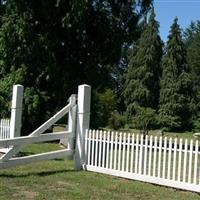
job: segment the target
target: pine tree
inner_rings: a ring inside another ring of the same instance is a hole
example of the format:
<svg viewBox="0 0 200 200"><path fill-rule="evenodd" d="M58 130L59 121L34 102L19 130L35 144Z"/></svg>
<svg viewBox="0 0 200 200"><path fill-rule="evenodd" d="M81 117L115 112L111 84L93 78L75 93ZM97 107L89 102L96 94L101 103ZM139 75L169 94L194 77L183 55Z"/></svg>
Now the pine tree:
<svg viewBox="0 0 200 200"><path fill-rule="evenodd" d="M155 14L153 8L149 18L148 22L145 26L144 30L138 42L134 47L132 55L130 58L129 66L126 79L124 95L127 107L127 112L126 110L127 115L128 123L133 123L133 118L136 119L135 116L140 116L139 118L143 118L140 115L145 115L145 112L148 116L152 116L152 115L158 107L159 91L159 79L161 70L160 69L160 63L162 55L162 42L159 35L159 25L155 18ZM143 124L142 127L149 127ZM134 124L139 128L137 123Z"/></svg>
<svg viewBox="0 0 200 200"><path fill-rule="evenodd" d="M192 22L190 26L186 29L185 34L185 42L187 46L187 62L189 67L191 71L192 83L192 96L191 107L193 115L192 118L193 124L193 128L198 129L200 129L200 45L199 47L200 41L200 21L195 21L197 22Z"/></svg>
<svg viewBox="0 0 200 200"><path fill-rule="evenodd" d="M189 124L190 116L190 111L189 106L191 91L190 84L191 86L190 77L186 62L186 50L182 39L181 30L178 24L178 20L176 17L171 27L170 33L168 37L168 40L166 48L166 53L163 58L162 67L162 75L160 85L161 85L160 96L160 102L159 119L161 126L162 126L170 130L177 129L183 129L188 128Z"/></svg>

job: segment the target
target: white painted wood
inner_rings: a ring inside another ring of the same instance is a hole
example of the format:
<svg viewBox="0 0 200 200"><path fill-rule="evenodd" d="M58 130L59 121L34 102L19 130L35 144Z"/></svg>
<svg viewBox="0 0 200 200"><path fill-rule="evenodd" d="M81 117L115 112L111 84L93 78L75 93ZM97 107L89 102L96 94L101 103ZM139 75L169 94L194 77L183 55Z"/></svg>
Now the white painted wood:
<svg viewBox="0 0 200 200"><path fill-rule="evenodd" d="M177 153L177 138L175 138L174 141L174 149L173 156L174 154L173 161L173 170L172 179L175 180L176 178L176 165L177 155L176 157Z"/></svg>
<svg viewBox="0 0 200 200"><path fill-rule="evenodd" d="M57 113L51 118L38 128L29 135L29 137L39 135L45 131L61 118L68 113L68 112L72 106L75 106L73 105L69 104L66 106ZM8 152L1 157L1 161L5 161L11 158L11 157L19 152L21 148L21 146L17 146L13 148L10 148Z"/></svg>
<svg viewBox="0 0 200 200"><path fill-rule="evenodd" d="M13 167L19 165L33 163L41 161L54 159L62 157L71 156L72 153L73 155L73 151L65 149L64 150L60 150L44 153L23 157L13 158L5 162L0 163L0 169L8 168L9 167Z"/></svg>
<svg viewBox="0 0 200 200"><path fill-rule="evenodd" d="M162 135L159 139L159 148L158 161L158 176L160 179L161 175L161 160L162 156L161 158L162 152Z"/></svg>
<svg viewBox="0 0 200 200"><path fill-rule="evenodd" d="M10 120L8 119L0 119L0 139L3 139L10 138Z"/></svg>
<svg viewBox="0 0 200 200"><path fill-rule="evenodd" d="M128 133L128 138L127 145L127 149L126 162L126 172L130 171L129 170L129 161L130 147L130 133Z"/></svg>
<svg viewBox="0 0 200 200"><path fill-rule="evenodd" d="M164 146L163 159L163 164L162 177L163 178L165 179L166 173L165 175L166 165L166 160L167 146L167 137L165 137L164 140Z"/></svg>
<svg viewBox="0 0 200 200"><path fill-rule="evenodd" d="M136 142L135 147L136 145L135 156L135 163L134 172L137 173L138 173L138 156L139 142L139 136L137 133L136 138Z"/></svg>
<svg viewBox="0 0 200 200"><path fill-rule="evenodd" d="M148 169L148 175L151 176L151 172L152 158L152 144L153 138L154 137L150 136L150 141L149 152L149 156Z"/></svg>
<svg viewBox="0 0 200 200"><path fill-rule="evenodd" d="M126 133L120 133L118 142L118 134L109 133L106 142L111 146L106 145L108 149L105 156L111 156L108 158L108 168L101 167L94 164L86 166L86 170L105 173L112 175L153 183L183 189L200 192L200 185L198 180L197 182L198 168L198 142L195 143L195 151L193 151L193 144L190 144L189 156L190 160L185 159L189 169L190 168L191 158L191 152L194 153L194 166L192 163L191 165L194 170L194 174L192 176L191 183L189 183L178 180L181 175L182 161L181 155L182 149L182 140L179 141L179 150L177 144L177 139L175 139L173 143L172 138L169 139L169 145L167 148L167 137L164 138L164 147L162 147L162 137L159 138L159 144L157 136L154 139L154 145L153 142L153 138L154 137L150 136L150 143L148 147L148 136L143 144L143 137L138 135L136 137L136 145L134 139L134 135L130 136L129 133L127 138ZM145 168L145 163L148 163L148 171L144 170ZM185 145L185 152L187 152L187 139ZM135 163L134 174L133 171L133 164L131 163ZM114 161L112 166L110 166L111 160ZM151 174L151 167L153 164L153 170ZM114 159L110 159L113 153ZM146 157L145 159L145 151L147 150ZM166 178L165 170L168 173ZM145 146L141 149L142 144ZM115 164L117 159L119 161ZM163 165L161 168L161 161ZM135 153L135 160L134 157L134 151ZM136 148L134 150L134 144ZM151 152L153 148L154 152ZM158 166L156 165L158 160ZM119 145L117 147L116 143ZM136 162L131 162L134 160ZM162 173L162 178L160 177ZM158 172L156 171L158 168ZM147 174L144 173L147 172Z"/></svg>
<svg viewBox="0 0 200 200"><path fill-rule="evenodd" d="M194 172L193 183L196 184L197 184L197 177L198 163L198 140L196 140L195 147L195 153L194 168Z"/></svg>
<svg viewBox="0 0 200 200"><path fill-rule="evenodd" d="M92 150L91 161L91 165L94 165L94 159L95 153L94 155L95 149L95 130L93 130L92 133Z"/></svg>
<svg viewBox="0 0 200 200"><path fill-rule="evenodd" d="M99 153L99 157L98 166L101 167L102 159L102 131L100 131L99 141L100 141Z"/></svg>
<svg viewBox="0 0 200 200"><path fill-rule="evenodd" d="M107 143L106 156L106 168L110 167L109 166L109 160L110 154L109 150L110 144L110 131L108 131L107 134Z"/></svg>
<svg viewBox="0 0 200 200"><path fill-rule="evenodd" d="M95 136L95 166L97 166L98 156L99 152L98 151L98 142L99 134L99 130L97 130Z"/></svg>
<svg viewBox="0 0 200 200"><path fill-rule="evenodd" d="M183 182L186 182L186 175L187 171L186 173L187 167L187 158L188 148L187 150L188 145L188 141L186 138L185 141L184 146L185 144L184 153L184 158L183 173Z"/></svg>
<svg viewBox="0 0 200 200"><path fill-rule="evenodd" d="M188 183L191 183L192 173L192 163L193 149L193 140L190 141L190 146L189 159L189 163L188 178Z"/></svg>
<svg viewBox="0 0 200 200"><path fill-rule="evenodd" d="M188 184L189 183L179 182L175 181L161 178L150 176L141 175L139 174L126 172L113 170L111 169L97 168L93 166L89 166L88 165L87 170L97 172L111 175L119 177L121 177L129 179L137 180L139 181L153 183L153 184L165 186L172 187L184 190L192 191L200 193L200 185Z"/></svg>
<svg viewBox="0 0 200 200"><path fill-rule="evenodd" d="M178 176L177 180L180 181L181 179L181 175L182 161L182 137L179 141L179 152L178 165Z"/></svg>
<svg viewBox="0 0 200 200"><path fill-rule="evenodd" d="M78 114L77 118L76 135L76 142L75 161L75 168L76 170L80 170L82 166L82 163L84 163L84 149L85 143L84 145L85 132L88 128L89 130L90 115L90 111L91 93L91 86L87 85L83 84L85 85L80 85L78 88L78 101L77 106L78 104L77 110Z"/></svg>
<svg viewBox="0 0 200 200"><path fill-rule="evenodd" d="M58 112L52 117L43 124L29 135L29 136L33 136L41 134L49 128L54 124L60 119L68 113L70 109L73 105L69 104L66 106Z"/></svg>
<svg viewBox="0 0 200 200"><path fill-rule="evenodd" d="M133 173L133 169L134 157L134 150L135 138L135 134L132 134L131 145L131 161L130 172Z"/></svg>
<svg viewBox="0 0 200 200"><path fill-rule="evenodd" d="M119 141L119 146L118 159L118 168L116 169L121 170L121 158L122 144L122 132L120 132Z"/></svg>
<svg viewBox="0 0 200 200"><path fill-rule="evenodd" d="M118 139L118 132L115 132L115 148L114 161L114 170L118 169L117 168L117 153Z"/></svg>
<svg viewBox="0 0 200 200"><path fill-rule="evenodd" d="M72 133L68 131L64 131L64 132L51 133L43 134L36 136L29 137L29 136L18 137L11 139L6 139L0 140L0 147L4 147L15 146L24 145L33 143L37 143L41 142L50 141L58 140L62 138L72 137Z"/></svg>
<svg viewBox="0 0 200 200"><path fill-rule="evenodd" d="M105 159L106 145L106 131L104 131L103 136L103 150L102 163L102 167L105 168Z"/></svg>
<svg viewBox="0 0 200 200"><path fill-rule="evenodd" d="M114 137L114 133L112 130L111 135L111 144L110 157L110 164L109 162L110 165L109 166L112 170L113 166L113 151Z"/></svg>
<svg viewBox="0 0 200 200"><path fill-rule="evenodd" d="M156 168L157 154L157 136L155 136L154 141L154 154L153 167L153 176L156 177Z"/></svg>
<svg viewBox="0 0 200 200"><path fill-rule="evenodd" d="M67 147L68 147L68 149L74 150L75 148L75 137L76 121L76 112L77 114L76 108L77 110L76 102L76 98L77 98L75 94L72 94L69 99L69 104L73 105L75 106L73 106L69 109L68 120L68 131L72 132L73 137L72 137L69 139L62 139L61 138L60 143L63 145Z"/></svg>
<svg viewBox="0 0 200 200"><path fill-rule="evenodd" d="M143 137L145 136L141 135L140 140L140 144L139 157L139 172L137 173L142 174L142 166L143 162L142 164L143 160Z"/></svg>
<svg viewBox="0 0 200 200"><path fill-rule="evenodd" d="M89 130L86 130L85 139L85 148L84 153L85 159L84 157L85 164L84 162L85 166L88 162L88 140ZM70 150L71 150L71 149L70 148Z"/></svg>
<svg viewBox="0 0 200 200"><path fill-rule="evenodd" d="M21 126L22 120L21 122L22 116L22 107L23 95L24 87L21 85L14 85L13 88L12 102L11 109L11 113L10 130L10 138L19 137L20 137L21 133Z"/></svg>
<svg viewBox="0 0 200 200"><path fill-rule="evenodd" d="M169 140L168 155L168 160L167 175L167 179L171 179L171 164L172 150L172 140L171 136Z"/></svg>
<svg viewBox="0 0 200 200"><path fill-rule="evenodd" d="M123 151L122 164L122 171L125 171L125 154L126 150L125 152L126 148L126 133L124 133L123 138Z"/></svg>
<svg viewBox="0 0 200 200"><path fill-rule="evenodd" d="M92 132L93 131L89 130L88 145L89 143L88 148L88 157L87 161L88 159L87 164L90 165L91 163L91 145L92 139L91 141L92 136Z"/></svg>
<svg viewBox="0 0 200 200"><path fill-rule="evenodd" d="M148 142L148 138L149 138L147 134L145 138L145 143L144 156L144 161L143 170L143 174L146 175L147 169L147 156Z"/></svg>

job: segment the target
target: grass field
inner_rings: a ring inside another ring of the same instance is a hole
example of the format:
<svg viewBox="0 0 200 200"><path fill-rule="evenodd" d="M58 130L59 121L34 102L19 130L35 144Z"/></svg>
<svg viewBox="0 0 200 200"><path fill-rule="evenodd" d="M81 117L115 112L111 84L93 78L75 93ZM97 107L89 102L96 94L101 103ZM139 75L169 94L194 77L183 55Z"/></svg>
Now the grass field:
<svg viewBox="0 0 200 200"><path fill-rule="evenodd" d="M164 132L164 135L162 136L167 136L168 138L170 137L175 138L192 139L200 139L200 137L198 137L194 138L193 134L195 133L192 132L187 131L183 132ZM120 129L122 130L118 130L118 132L124 132L137 133L135 134L139 133L140 135L140 130L136 129ZM56 125L55 127L54 125L53 131L56 132L60 131L64 131L65 129L64 125L60 126L62 125ZM161 136L160 134L160 130L150 130L149 133L149 135L157 136ZM104 130L108 130L110 129L106 129Z"/></svg>
<svg viewBox="0 0 200 200"><path fill-rule="evenodd" d="M200 195L193 193L176 190L174 189L157 186L151 184L118 178L95 173L83 171L74 171L74 162L66 159L56 159L58 160L47 161L21 166L0 171L0 199L3 200L13 199L26 200L32 199L41 200L47 200L82 199L80 200L89 199L101 199L105 200L116 199L116 200L127 199L136 200L134 199L149 200L200 200ZM28 155L41 152L55 150L61 148L56 144L34 144L23 148L22 155Z"/></svg>

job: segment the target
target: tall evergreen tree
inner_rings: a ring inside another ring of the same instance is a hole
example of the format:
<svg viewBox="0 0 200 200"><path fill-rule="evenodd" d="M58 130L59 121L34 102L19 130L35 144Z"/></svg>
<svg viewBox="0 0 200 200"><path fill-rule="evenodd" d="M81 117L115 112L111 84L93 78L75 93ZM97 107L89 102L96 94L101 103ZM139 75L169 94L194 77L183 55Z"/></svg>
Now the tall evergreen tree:
<svg viewBox="0 0 200 200"><path fill-rule="evenodd" d="M190 110L189 105L191 93L191 85L190 76L188 72L188 68L186 62L186 50L183 41L180 28L178 24L178 20L176 17L171 27L170 34L169 33L166 49L166 53L163 58L162 67L162 71L160 96L160 100L159 119L161 126L165 127L171 130L176 129L184 129L189 127L190 121Z"/></svg>
<svg viewBox="0 0 200 200"><path fill-rule="evenodd" d="M133 123L133 117L138 115L140 119L144 117L145 120L147 118L143 115L151 116L155 111L158 107L159 91L159 79L161 70L160 69L160 63L162 55L162 46L163 44L160 38L159 33L159 25L155 18L155 14L153 8L149 18L148 23L143 27L145 27L140 39L139 39L137 44L133 48L133 52L130 57L129 66L126 79L124 95L127 107L127 112L126 110L127 115L128 123ZM148 124L144 125L146 126L141 125L148 128ZM143 123L148 123L148 120L146 121Z"/></svg>
<svg viewBox="0 0 200 200"><path fill-rule="evenodd" d="M193 115L192 117L193 125L195 129L200 129L200 44L200 21L195 21L197 22L192 22L190 26L185 30L185 35L184 33L185 38L185 42L187 46L187 62L189 67L191 71L192 83L192 96L191 107Z"/></svg>

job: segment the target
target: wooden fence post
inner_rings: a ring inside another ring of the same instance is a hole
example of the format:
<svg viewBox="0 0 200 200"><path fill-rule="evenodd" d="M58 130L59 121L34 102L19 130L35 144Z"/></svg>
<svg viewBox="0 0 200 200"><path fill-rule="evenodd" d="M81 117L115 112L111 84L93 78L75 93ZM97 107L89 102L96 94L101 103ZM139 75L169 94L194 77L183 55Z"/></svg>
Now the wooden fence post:
<svg viewBox="0 0 200 200"><path fill-rule="evenodd" d="M72 136L66 139L61 139L60 142L62 144L65 146L69 147L67 148L73 151L75 150L75 140L74 142L75 138L76 122L76 112L77 114L76 109L77 109L76 100L77 96L76 94L72 94L69 99L69 103L74 106L69 110L68 121L68 131L72 132ZM68 157L68 159L73 159L73 155L72 157Z"/></svg>
<svg viewBox="0 0 200 200"><path fill-rule="evenodd" d="M14 85L13 88L12 102L11 113L10 130L10 138L19 137L20 137L21 133L21 125L22 111L23 93L24 87L21 85Z"/></svg>
<svg viewBox="0 0 200 200"><path fill-rule="evenodd" d="M82 167L83 162L84 164L84 155L85 133L88 128L89 130L90 115L90 111L91 93L91 86L87 85L83 84L85 85L80 85L78 88L78 107L77 109L78 113L77 118L76 137L76 142L75 161L75 168L76 170L80 170Z"/></svg>

